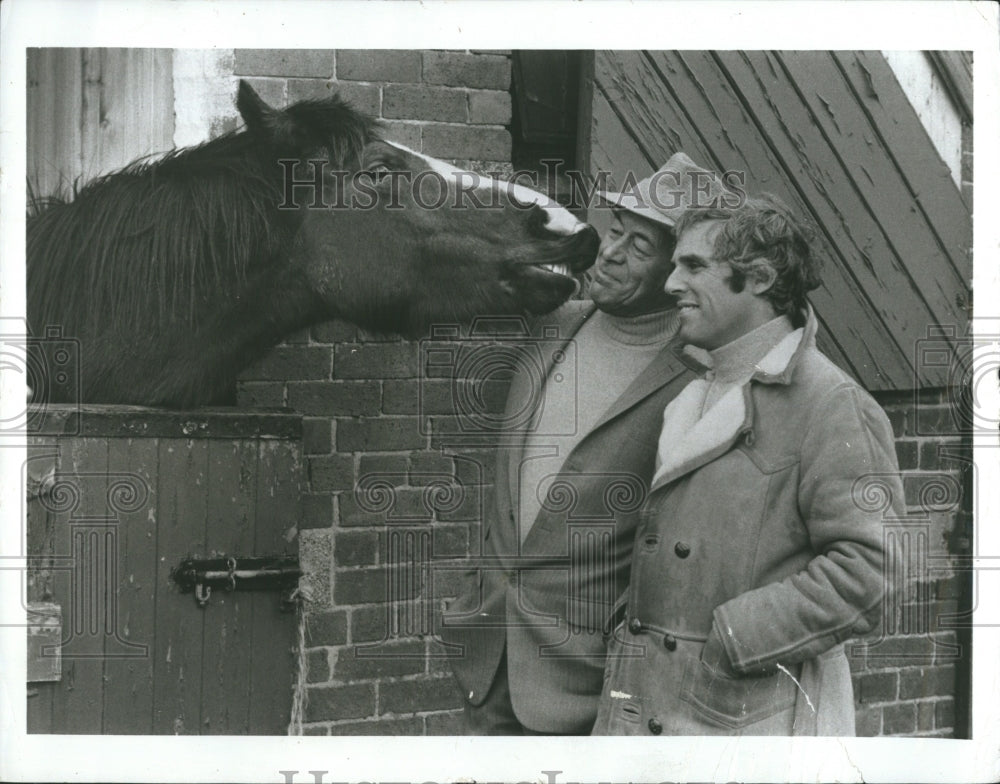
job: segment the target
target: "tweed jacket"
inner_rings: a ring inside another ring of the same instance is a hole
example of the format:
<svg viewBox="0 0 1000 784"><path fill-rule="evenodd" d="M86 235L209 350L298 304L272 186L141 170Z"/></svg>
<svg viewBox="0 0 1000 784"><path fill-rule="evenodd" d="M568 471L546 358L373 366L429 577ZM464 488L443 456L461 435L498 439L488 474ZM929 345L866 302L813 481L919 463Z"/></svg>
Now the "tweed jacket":
<svg viewBox="0 0 1000 784"><path fill-rule="evenodd" d="M450 646L452 668L467 699L476 706L484 701L506 647L512 704L520 722L533 730L554 733L588 733L593 725L603 679L605 648L602 633L611 608L626 586L638 511L652 476L660 421L664 407L694 375L666 345L566 457L554 486L558 503L543 506L521 545L517 516L525 433L516 433L498 450L494 501L484 511L482 545L485 564L467 571L460 594L441 617L439 635ZM597 309L591 302L573 302L535 324L541 333L546 325L559 327L559 341L568 342ZM508 408L525 399L524 390L511 387Z"/></svg>
<svg viewBox="0 0 1000 784"><path fill-rule="evenodd" d="M810 311L805 329L793 331L764 357L750 381L727 392L699 419L704 380L691 383L666 410L661 443L671 444L641 512L625 616L610 642L607 672L595 734L643 734L854 735L854 703L844 640L871 631L881 618L885 590L883 518L902 515L903 498L891 428L884 412L863 389L815 348L816 319ZM885 489L888 507L870 503L872 486Z"/></svg>

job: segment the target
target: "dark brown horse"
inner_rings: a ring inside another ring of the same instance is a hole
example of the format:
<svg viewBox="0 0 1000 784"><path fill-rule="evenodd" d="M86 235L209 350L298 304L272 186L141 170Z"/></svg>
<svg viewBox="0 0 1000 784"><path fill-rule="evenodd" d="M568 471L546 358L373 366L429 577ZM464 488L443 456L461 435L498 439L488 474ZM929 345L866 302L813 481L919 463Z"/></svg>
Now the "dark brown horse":
<svg viewBox="0 0 1000 784"><path fill-rule="evenodd" d="M37 334L53 326L78 341L80 392L83 401L188 407L227 400L238 372L293 330L338 317L375 331L417 336L436 321L462 322L476 315L543 313L555 308L573 294L576 274L591 265L599 245L596 231L535 192L499 185L379 139L376 124L335 97L274 110L241 81L236 104L247 127L197 147L174 151L157 160L142 160L87 184L68 201L49 199L35 207L27 223L28 319ZM52 385L41 396L53 402L78 394Z"/></svg>

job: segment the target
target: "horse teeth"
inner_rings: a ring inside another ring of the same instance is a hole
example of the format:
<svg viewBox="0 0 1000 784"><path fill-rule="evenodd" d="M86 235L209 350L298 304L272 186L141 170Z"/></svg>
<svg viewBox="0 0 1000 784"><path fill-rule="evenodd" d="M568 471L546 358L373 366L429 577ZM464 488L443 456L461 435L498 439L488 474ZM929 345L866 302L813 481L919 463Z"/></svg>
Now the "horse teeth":
<svg viewBox="0 0 1000 784"><path fill-rule="evenodd" d="M570 273L567 265L563 264L543 264L542 268L552 273L570 277Z"/></svg>

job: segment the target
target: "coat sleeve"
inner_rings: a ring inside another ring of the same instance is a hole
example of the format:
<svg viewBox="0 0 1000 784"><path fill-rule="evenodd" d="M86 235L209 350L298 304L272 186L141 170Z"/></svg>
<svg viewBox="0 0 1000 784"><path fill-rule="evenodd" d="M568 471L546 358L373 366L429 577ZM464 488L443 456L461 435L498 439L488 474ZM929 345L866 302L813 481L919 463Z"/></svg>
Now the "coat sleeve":
<svg viewBox="0 0 1000 784"><path fill-rule="evenodd" d="M815 555L802 571L778 582L746 592L718 606L713 613L713 627L705 653L706 657L726 655L720 663L740 675L774 671L779 664L788 665L811 659L848 638L870 632L880 621L886 592L884 519L903 516L904 502L891 428L885 413L871 397L851 383L834 388L816 408L802 440L797 509L805 525Z"/></svg>

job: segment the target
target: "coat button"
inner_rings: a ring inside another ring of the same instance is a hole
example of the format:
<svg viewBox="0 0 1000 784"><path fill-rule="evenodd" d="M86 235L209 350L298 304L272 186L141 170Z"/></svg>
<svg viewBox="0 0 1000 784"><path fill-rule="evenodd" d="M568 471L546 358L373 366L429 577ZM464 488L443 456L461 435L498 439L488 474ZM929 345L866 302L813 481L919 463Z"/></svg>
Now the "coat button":
<svg viewBox="0 0 1000 784"><path fill-rule="evenodd" d="M669 651L674 651L677 647L677 641L675 637L668 633L664 635L663 641L664 647Z"/></svg>
<svg viewBox="0 0 1000 784"><path fill-rule="evenodd" d="M641 621L637 618L634 617L630 619L628 627L631 633L638 634L642 632L642 625Z"/></svg>
<svg viewBox="0 0 1000 784"><path fill-rule="evenodd" d="M680 541L675 544L674 549L675 554L680 558L687 558L691 551L690 545Z"/></svg>
<svg viewBox="0 0 1000 784"><path fill-rule="evenodd" d="M648 722L648 727L650 732L654 735L661 735L663 728L661 722L655 718L651 718Z"/></svg>

